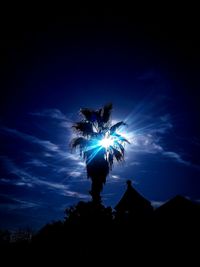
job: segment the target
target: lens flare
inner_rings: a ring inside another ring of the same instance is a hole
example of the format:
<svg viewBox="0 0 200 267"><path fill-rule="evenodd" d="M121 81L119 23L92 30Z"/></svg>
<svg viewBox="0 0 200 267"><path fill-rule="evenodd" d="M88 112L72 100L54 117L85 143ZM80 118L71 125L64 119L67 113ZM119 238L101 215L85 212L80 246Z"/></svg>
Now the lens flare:
<svg viewBox="0 0 200 267"><path fill-rule="evenodd" d="M100 143L101 146L107 149L111 146L113 146L114 142L113 139L109 138L105 138L101 140Z"/></svg>

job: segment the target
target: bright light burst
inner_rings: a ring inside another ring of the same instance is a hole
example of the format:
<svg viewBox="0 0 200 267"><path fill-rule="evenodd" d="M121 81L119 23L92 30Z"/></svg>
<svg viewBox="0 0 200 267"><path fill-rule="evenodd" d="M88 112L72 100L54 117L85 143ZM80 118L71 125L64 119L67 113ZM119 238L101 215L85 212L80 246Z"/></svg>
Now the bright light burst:
<svg viewBox="0 0 200 267"><path fill-rule="evenodd" d="M113 146L114 142L114 140L113 139L109 137L107 137L103 138L100 142L100 145L107 149L111 146Z"/></svg>
<svg viewBox="0 0 200 267"><path fill-rule="evenodd" d="M87 172L88 178L91 178L92 180L91 194L94 202L101 202L100 192L101 192L107 176L112 168L114 161L115 160L119 162L124 160L125 148L125 142L130 144L128 140L120 134L117 130L126 125L122 120L113 124L112 123L110 118L112 109L112 104L110 103L101 108L96 110L85 108L80 109L80 113L83 117L82 121L77 122L73 126L78 136L72 140L72 148L78 148L80 154L86 162Z"/></svg>
<svg viewBox="0 0 200 267"><path fill-rule="evenodd" d="M92 161L95 156L103 149L104 149L106 153L112 153L110 154L113 155L113 151L115 151L116 154L118 150L119 151L123 157L124 152L124 148L125 142L128 142L123 135L122 137L122 135L115 132L116 133L111 134L110 131L108 131L102 135L101 134L101 138L95 140L95 138L92 142L92 145L88 145L86 149L86 153L88 151L93 151L89 157L87 161L88 163ZM107 158L107 154L106 155Z"/></svg>
<svg viewBox="0 0 200 267"><path fill-rule="evenodd" d="M122 133L123 126L128 125L122 121L112 123L110 117L112 109L112 104L107 104L102 108L98 110L92 110L85 108L80 110L80 112L84 118L82 121L78 122L72 127L76 129L76 131L80 135L72 140L72 147L74 148L78 147L81 155L86 161L87 167L93 159L97 159L103 158L107 163L110 168L112 167L114 160L119 161L124 160L125 144L129 143L129 139L126 139L127 134ZM96 161L98 164L98 160Z"/></svg>

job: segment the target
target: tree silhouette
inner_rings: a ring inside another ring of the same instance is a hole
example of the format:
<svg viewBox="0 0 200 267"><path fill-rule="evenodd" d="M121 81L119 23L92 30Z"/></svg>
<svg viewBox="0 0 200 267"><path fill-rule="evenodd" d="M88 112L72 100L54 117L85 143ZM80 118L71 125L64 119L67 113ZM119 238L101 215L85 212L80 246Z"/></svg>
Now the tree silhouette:
<svg viewBox="0 0 200 267"><path fill-rule="evenodd" d="M117 131L121 126L126 125L123 121L121 121L113 125L111 124L111 120L112 104L110 103L101 108L98 110L94 110L86 108L80 109L80 114L82 117L82 121L75 123L73 126L78 136L72 140L71 144L72 148L78 148L81 156L85 159L88 178L92 180L91 190L90 193L94 203L101 203L101 198L100 194L106 181L107 176L112 167L114 160L118 161L122 161L124 158L124 154L125 150L124 147L125 143L129 143L128 140L121 135Z"/></svg>

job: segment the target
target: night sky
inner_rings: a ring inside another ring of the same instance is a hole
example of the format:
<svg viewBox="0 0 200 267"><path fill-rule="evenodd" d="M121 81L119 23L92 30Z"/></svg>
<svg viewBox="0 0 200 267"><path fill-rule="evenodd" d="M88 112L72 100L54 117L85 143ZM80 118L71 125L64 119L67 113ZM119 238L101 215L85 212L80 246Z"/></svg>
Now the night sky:
<svg viewBox="0 0 200 267"><path fill-rule="evenodd" d="M121 130L130 139L131 145L126 146L125 163L115 164L102 193L103 203L115 207L126 188L126 180L131 179L135 188L156 207L178 194L185 196L196 201L200 201L200 161L199 156L200 140L199 117L200 112L199 97L199 64L200 56L197 24L181 21L171 26L167 23L147 24L135 24L132 20L132 14L119 14L106 9L95 15L86 9L81 9L74 13L66 12L65 16L55 16L7 14L1 23L0 76L1 100L0 139L0 228L14 229L29 226L36 230L46 223L63 218L65 208L82 200L89 201L90 182L87 178L84 163L76 153L71 153L69 144L73 134L71 127L73 122L80 120L78 112L81 107L99 108L111 101L114 107L112 115L113 121L124 120L129 125Z"/></svg>

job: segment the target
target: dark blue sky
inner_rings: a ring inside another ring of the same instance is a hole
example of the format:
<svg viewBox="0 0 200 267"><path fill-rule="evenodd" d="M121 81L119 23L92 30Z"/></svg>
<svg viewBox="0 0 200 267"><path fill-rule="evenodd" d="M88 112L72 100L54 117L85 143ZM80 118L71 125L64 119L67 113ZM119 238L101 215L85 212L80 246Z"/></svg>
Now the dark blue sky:
<svg viewBox="0 0 200 267"><path fill-rule="evenodd" d="M72 134L70 127L72 122L78 120L78 110L82 107L98 108L110 101L114 104L112 120L126 120L129 126L121 130L131 138L131 145L127 147L126 162L120 165L115 164L114 168L107 180L103 193L103 202L107 205L115 205L124 192L126 179L132 179L136 189L155 205L159 205L179 193L194 200L200 201L200 164L199 155L200 141L199 118L199 64L200 54L196 25L181 22L170 26L166 24L133 24L131 14L117 15L106 9L95 16L85 9L65 17L21 16L8 16L1 37L1 65L0 82L1 90L0 147L0 227L11 228L30 226L36 229L48 221L64 218L64 208L81 200L89 200L90 182L87 180L83 161L75 154L71 154L69 144Z"/></svg>

